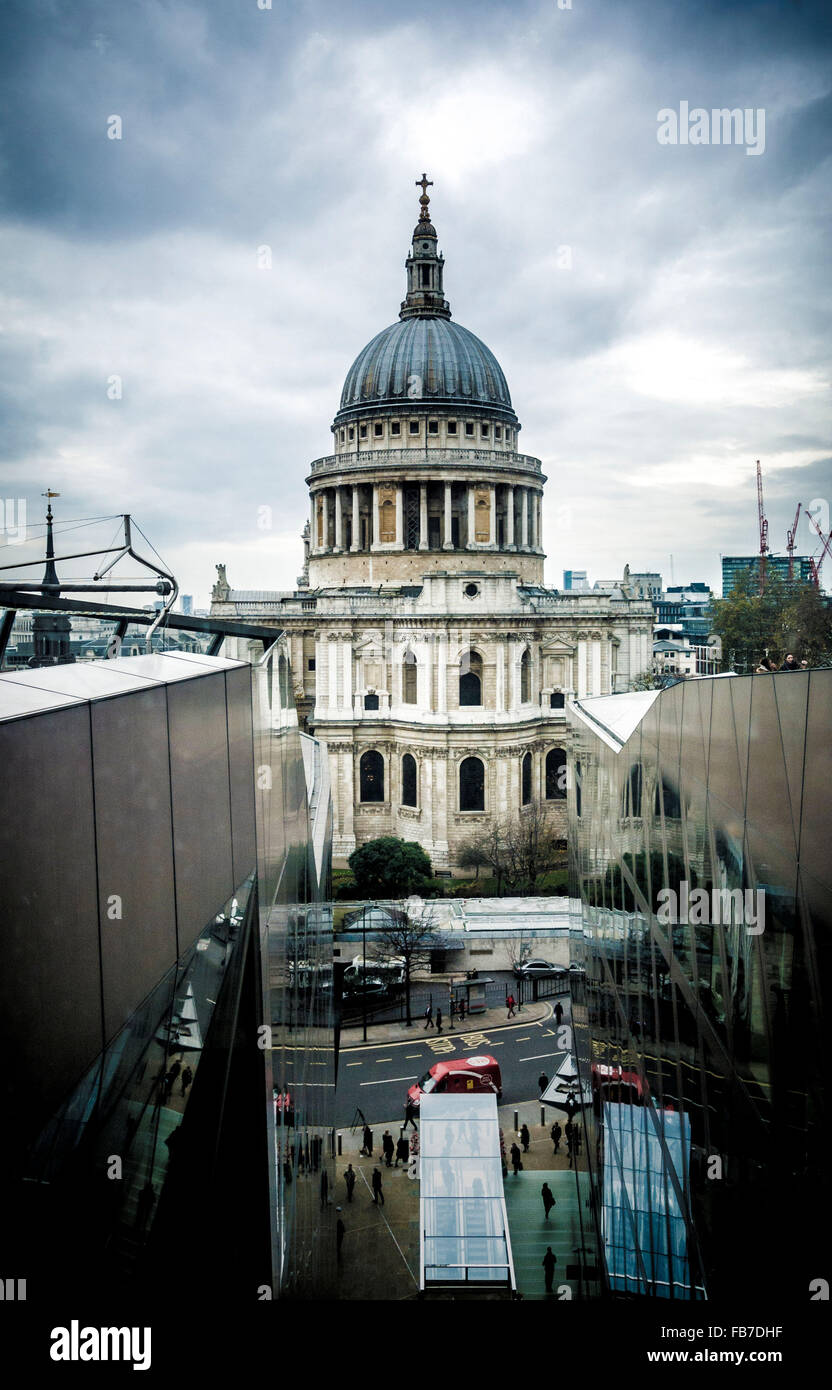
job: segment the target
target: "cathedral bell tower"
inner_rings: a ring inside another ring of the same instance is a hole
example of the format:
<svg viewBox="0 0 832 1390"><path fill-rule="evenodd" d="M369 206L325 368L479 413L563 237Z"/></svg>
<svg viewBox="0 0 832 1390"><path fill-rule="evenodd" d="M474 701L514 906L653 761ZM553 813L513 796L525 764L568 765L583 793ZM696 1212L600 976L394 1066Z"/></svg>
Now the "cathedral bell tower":
<svg viewBox="0 0 832 1390"><path fill-rule="evenodd" d="M444 256L438 252L438 240L436 231L430 219L429 208L430 199L425 189L432 184L423 172L422 179L415 181L423 190L419 200L421 206L419 220L414 230L411 251L405 263L407 272L407 295L401 306L399 317L403 319L414 317L433 316L451 319L450 304L444 299L443 286Z"/></svg>

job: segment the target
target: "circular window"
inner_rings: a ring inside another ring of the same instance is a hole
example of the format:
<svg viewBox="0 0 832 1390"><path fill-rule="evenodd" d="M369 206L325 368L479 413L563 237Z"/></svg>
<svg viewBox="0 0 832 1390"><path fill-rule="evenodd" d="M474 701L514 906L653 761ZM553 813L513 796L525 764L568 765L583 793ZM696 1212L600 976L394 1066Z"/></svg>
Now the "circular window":
<svg viewBox="0 0 832 1390"><path fill-rule="evenodd" d="M477 597L480 591L479 586L475 583L471 582L464 586L464 593L466 597L472 598Z"/></svg>

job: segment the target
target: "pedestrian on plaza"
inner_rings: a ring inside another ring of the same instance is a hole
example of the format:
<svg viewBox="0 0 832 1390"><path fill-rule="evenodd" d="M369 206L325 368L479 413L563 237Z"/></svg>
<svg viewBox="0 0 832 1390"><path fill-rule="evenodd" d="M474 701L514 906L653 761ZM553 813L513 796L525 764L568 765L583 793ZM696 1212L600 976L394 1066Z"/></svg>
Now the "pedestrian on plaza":
<svg viewBox="0 0 832 1390"><path fill-rule="evenodd" d="M461 1022L464 1024L466 1012L466 1003L464 999L460 999L458 1005L458 1012Z"/></svg>
<svg viewBox="0 0 832 1390"><path fill-rule="evenodd" d="M424 1013L425 1023L425 1030L433 1026L433 1014L432 1005L429 1003L426 1008Z"/></svg>
<svg viewBox="0 0 832 1390"><path fill-rule="evenodd" d="M515 1141L512 1145L510 1151L512 1165L515 1177L523 1167L520 1150Z"/></svg>
<svg viewBox="0 0 832 1390"><path fill-rule="evenodd" d="M573 1135L572 1133L573 1147L576 1155L580 1155L582 1143L582 1136L580 1128L578 1125L573 1125Z"/></svg>
<svg viewBox="0 0 832 1390"><path fill-rule="evenodd" d="M382 1175L380 1170L376 1167L373 1171L371 1183L372 1181L373 1201L377 1206L380 1198L382 1207L384 1204L384 1196L382 1188Z"/></svg>
<svg viewBox="0 0 832 1390"><path fill-rule="evenodd" d="M181 1095L184 1097L188 1088L193 1080L193 1072L189 1066L185 1066L181 1075Z"/></svg>
<svg viewBox="0 0 832 1390"><path fill-rule="evenodd" d="M171 1088L181 1070L181 1060L177 1058L172 1062L167 1074L171 1082Z"/></svg>
<svg viewBox="0 0 832 1390"><path fill-rule="evenodd" d="M320 1188L320 1199L321 1207L324 1208L328 1205L328 1175L325 1167L321 1171Z"/></svg>
<svg viewBox="0 0 832 1390"><path fill-rule="evenodd" d="M553 1292L553 1281L557 1259L549 1245L542 1262L544 1270L545 1282L545 1291L549 1293Z"/></svg>
<svg viewBox="0 0 832 1390"><path fill-rule="evenodd" d="M562 1128L556 1120L550 1131L553 1144L553 1150L555 1155L557 1155L559 1151L559 1146L562 1135Z"/></svg>
<svg viewBox="0 0 832 1390"><path fill-rule="evenodd" d="M527 1125L525 1122L521 1127L520 1136L523 1152L527 1153L529 1149L530 1139L530 1133Z"/></svg>
<svg viewBox="0 0 832 1390"><path fill-rule="evenodd" d="M555 1199L548 1183L544 1182L541 1189L541 1193L545 1214L545 1218L548 1222L549 1212L555 1204Z"/></svg>
<svg viewBox="0 0 832 1390"><path fill-rule="evenodd" d="M800 669L800 663L795 658L793 654L788 653L780 669L783 671L787 670L792 671Z"/></svg>
<svg viewBox="0 0 832 1390"><path fill-rule="evenodd" d="M567 1149L569 1157L569 1167L572 1168L573 1152L574 1127L570 1119L565 1126L565 1134Z"/></svg>
<svg viewBox="0 0 832 1390"><path fill-rule="evenodd" d="M417 1126L414 1118L416 1113L414 1104L408 1096L405 1109L405 1121L404 1128L407 1128L408 1123L412 1124L414 1130L417 1130Z"/></svg>
<svg viewBox="0 0 832 1390"><path fill-rule="evenodd" d="M558 1000L554 1008L554 1012L557 1026L560 1027L564 1011L560 1000Z"/></svg>
<svg viewBox="0 0 832 1390"><path fill-rule="evenodd" d="M356 1178L356 1174L351 1162L344 1174L347 1194L347 1200L350 1204L353 1199L353 1194Z"/></svg>
<svg viewBox="0 0 832 1390"><path fill-rule="evenodd" d="M344 1221L339 1216L336 1226L336 1246L337 1258L340 1263L341 1257L341 1250L346 1229Z"/></svg>
<svg viewBox="0 0 832 1390"><path fill-rule="evenodd" d="M442 1012L441 1007L437 1006L436 1013L436 1029L437 1033L441 1033L442 1029Z"/></svg>
<svg viewBox="0 0 832 1390"><path fill-rule="evenodd" d="M397 1169L401 1161L406 1168L408 1166L409 1154L409 1147L407 1139L404 1136L404 1130L402 1130L396 1145L396 1157L395 1166Z"/></svg>
<svg viewBox="0 0 832 1390"><path fill-rule="evenodd" d="M577 1104L575 1100L574 1095L570 1093L567 1097L565 1104L568 1116L571 1122L577 1108Z"/></svg>
<svg viewBox="0 0 832 1390"><path fill-rule="evenodd" d="M395 1149L394 1142L389 1130L385 1130L383 1135L382 1144L382 1149L386 1164L389 1168L392 1164Z"/></svg>
<svg viewBox="0 0 832 1390"><path fill-rule="evenodd" d="M549 1077L542 1071L538 1078L538 1084L540 1095L544 1092L549 1083Z"/></svg>
<svg viewBox="0 0 832 1390"><path fill-rule="evenodd" d="M372 1157L373 1145L373 1132L369 1126L365 1125L363 1131L363 1145L360 1152L362 1156Z"/></svg>
<svg viewBox="0 0 832 1390"><path fill-rule="evenodd" d="M515 1013L515 1000L513 994L509 993L506 999L507 1011L507 1018L513 1017Z"/></svg>

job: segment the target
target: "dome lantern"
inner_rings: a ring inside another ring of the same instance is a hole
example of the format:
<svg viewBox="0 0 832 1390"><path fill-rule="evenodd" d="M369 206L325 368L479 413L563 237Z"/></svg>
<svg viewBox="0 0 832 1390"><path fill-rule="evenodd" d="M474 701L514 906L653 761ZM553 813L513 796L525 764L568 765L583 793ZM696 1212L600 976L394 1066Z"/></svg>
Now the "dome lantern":
<svg viewBox="0 0 832 1390"><path fill-rule="evenodd" d="M413 232L411 252L406 261L408 284L406 299L402 302L399 319L431 316L451 319L450 307L443 294L444 257L438 252L437 233L431 222L429 210L430 197L425 190L433 184L423 172L422 178L416 181L416 185L421 187L419 220Z"/></svg>

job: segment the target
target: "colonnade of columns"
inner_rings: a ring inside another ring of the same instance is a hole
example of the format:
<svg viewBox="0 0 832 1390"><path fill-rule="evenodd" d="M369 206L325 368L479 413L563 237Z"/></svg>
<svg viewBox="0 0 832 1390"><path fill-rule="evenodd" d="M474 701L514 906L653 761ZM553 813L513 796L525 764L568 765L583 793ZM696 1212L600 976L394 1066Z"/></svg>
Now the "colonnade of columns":
<svg viewBox="0 0 832 1390"><path fill-rule="evenodd" d="M311 554L362 550L409 549L427 550L431 548L428 482L413 483L398 481L387 483L336 485L311 492ZM435 497L430 514L436 518L439 547L444 550L479 549L539 551L541 547L542 490L513 484L475 483L431 480L432 486L442 488L438 510ZM418 524L409 537L405 534L405 491L418 488ZM457 522L456 542L453 521ZM366 529L362 536L362 518Z"/></svg>

